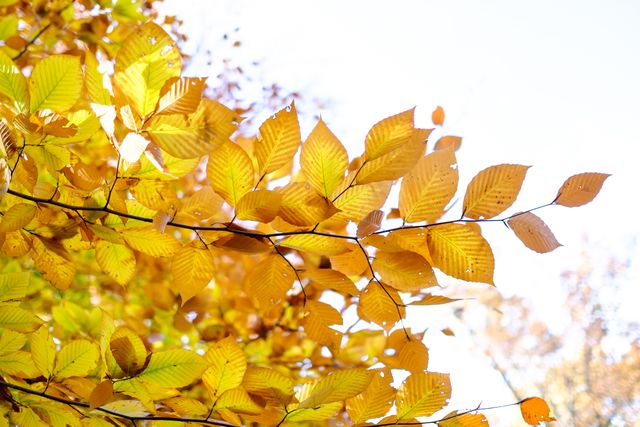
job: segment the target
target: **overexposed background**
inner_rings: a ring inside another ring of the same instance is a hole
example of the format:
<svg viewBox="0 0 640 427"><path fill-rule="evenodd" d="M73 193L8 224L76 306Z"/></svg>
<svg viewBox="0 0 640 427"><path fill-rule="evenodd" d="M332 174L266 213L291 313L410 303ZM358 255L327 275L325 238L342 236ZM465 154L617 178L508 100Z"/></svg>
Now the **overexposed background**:
<svg viewBox="0 0 640 427"><path fill-rule="evenodd" d="M538 255L525 248L506 228L496 224L482 227L496 254L496 285L503 294L529 296L550 323L562 321L557 317L563 307L554 296L560 271L577 267L585 236L597 257L636 260L640 256L637 195L640 125L640 1L543 0L535 2L457 0L451 1L404 0L396 1L284 1L212 0L188 1L166 0L160 11L185 19L184 31L189 37L185 52L195 54L188 75L210 75L209 84L215 86L221 58L232 56L238 64L261 63L253 73L256 84L245 87L247 98L262 96L261 84L279 83L287 90L301 92L304 97L325 100L328 106L319 112L353 157L361 153L368 128L381 119L416 106L416 126L430 127L431 111L440 104L447 113L443 133L464 137L458 160L462 186L486 166L508 162L532 165L513 212L550 202L567 176L582 172L612 173L595 202L580 208L550 207L538 212L564 246L549 255ZM463 331L457 339L427 334L431 370L455 372L453 405L465 407L486 406L514 401L498 375L470 350ZM618 314L621 318L638 319L636 304L640 291L628 285ZM516 407L487 412L490 421L503 426L520 417ZM303 138L311 131L315 111L304 111ZM242 42L242 47L234 50L220 40L225 33ZM626 276L630 283L640 283L637 260ZM446 307L425 319L439 319L452 308ZM415 320L423 326L431 320Z"/></svg>

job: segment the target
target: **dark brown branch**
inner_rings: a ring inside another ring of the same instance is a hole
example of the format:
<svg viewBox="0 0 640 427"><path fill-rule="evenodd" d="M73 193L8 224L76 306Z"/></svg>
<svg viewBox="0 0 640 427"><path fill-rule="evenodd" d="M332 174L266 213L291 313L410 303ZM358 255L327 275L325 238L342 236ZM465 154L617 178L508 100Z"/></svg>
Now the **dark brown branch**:
<svg viewBox="0 0 640 427"><path fill-rule="evenodd" d="M135 421L164 421L188 423L195 423L214 426L231 427L236 427L235 425L222 421L204 419L190 418L184 418L165 416L155 416L151 415L143 416L136 416L128 415L100 407L92 409L114 417L128 420L135 424ZM86 402L68 400L60 397L37 391L28 388L13 384L4 381L0 381L0 385L5 387L23 392L28 394L42 397L52 401L75 407L90 409L90 404Z"/></svg>
<svg viewBox="0 0 640 427"><path fill-rule="evenodd" d="M23 54L27 52L28 48L36 42L39 38L53 23L54 22L50 22L39 30L31 40L25 44L26 45L22 48L20 52L13 57L12 56L12 60L16 60L20 58Z"/></svg>

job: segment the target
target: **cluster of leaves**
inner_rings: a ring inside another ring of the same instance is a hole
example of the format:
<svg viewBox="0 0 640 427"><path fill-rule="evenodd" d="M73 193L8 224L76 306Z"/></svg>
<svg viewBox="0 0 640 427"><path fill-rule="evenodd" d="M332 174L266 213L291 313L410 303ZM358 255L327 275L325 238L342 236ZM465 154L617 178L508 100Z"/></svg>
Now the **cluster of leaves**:
<svg viewBox="0 0 640 427"><path fill-rule="evenodd" d="M35 16L67 20L47 26L66 29L54 32L55 43L35 46L35 36L19 52L7 41L0 51L0 215L0 376L0 425L125 425L142 419L158 425L190 422L213 425L320 423L346 421L359 425L385 416L377 425L437 423L441 426L488 424L477 408L431 417L446 406L452 390L448 374L428 371L428 352L421 335L401 325L407 306L450 303L451 299L433 292L444 274L461 280L493 284L494 257L478 223L503 221L531 249L545 253L559 246L552 233L530 210L497 219L516 200L528 167L504 164L484 169L467 185L460 219L442 220L458 188L456 153L461 139L445 136L428 148L429 129L415 128L413 109L382 120L367 133L363 155L350 161L344 147L321 120L303 143L295 107L293 103L261 124L257 138L233 137L241 118L234 111L203 95L206 79L182 76L182 56L172 37L158 24L105 26L103 33L81 29L98 24L105 15L88 11L117 10L135 2L116 1L108 8L93 2L66 3L60 11L54 3L3 1L4 19L23 21L28 6L44 10ZM578 206L594 198L607 175L588 173L569 177L550 204ZM542 398L520 401L525 420L533 424L552 419ZM382 210L393 187L399 190L398 207ZM395 368L410 374L397 388L392 385ZM344 320L358 317L364 327L344 329ZM432 115L436 126L445 120L441 108ZM43 20L26 24L33 31ZM111 63L114 73L101 74Z"/></svg>

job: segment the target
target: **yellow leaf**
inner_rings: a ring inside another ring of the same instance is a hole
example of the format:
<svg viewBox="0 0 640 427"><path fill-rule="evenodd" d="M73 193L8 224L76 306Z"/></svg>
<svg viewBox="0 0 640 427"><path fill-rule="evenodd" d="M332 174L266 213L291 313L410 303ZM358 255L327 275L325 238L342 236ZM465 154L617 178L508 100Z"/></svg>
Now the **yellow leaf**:
<svg viewBox="0 0 640 427"><path fill-rule="evenodd" d="M238 219L245 220L251 220L266 223L273 221L279 212L282 198L281 194L270 190L259 189L245 194L238 202L236 209L236 215Z"/></svg>
<svg viewBox="0 0 640 427"><path fill-rule="evenodd" d="M450 298L445 296L437 295L425 295L422 299L412 302L411 305L438 305L445 304L461 300L460 299Z"/></svg>
<svg viewBox="0 0 640 427"><path fill-rule="evenodd" d="M131 163L137 162L148 147L150 141L138 133L129 132L122 140L118 148L118 150L123 159Z"/></svg>
<svg viewBox="0 0 640 427"><path fill-rule="evenodd" d="M56 351L56 347L49 332L48 327L43 326L31 334L30 343L31 341L31 355L34 363L40 374L46 378L50 378L53 374Z"/></svg>
<svg viewBox="0 0 640 427"><path fill-rule="evenodd" d="M535 397L529 397L520 402L520 407L522 415L525 421L526 422L531 425L538 425L542 422L549 422L557 420L550 416L550 408L543 398Z"/></svg>
<svg viewBox="0 0 640 427"><path fill-rule="evenodd" d="M48 109L58 112L63 112L69 109L75 104L81 93L83 79L79 57L67 55L53 55L44 58L36 64L29 78L30 108L31 113L41 110Z"/></svg>
<svg viewBox="0 0 640 427"><path fill-rule="evenodd" d="M493 284L494 260L492 250L488 243L475 228L465 224L444 224L429 228L427 236L427 245L435 266L443 272L453 277L464 280Z"/></svg>
<svg viewBox="0 0 640 427"><path fill-rule="evenodd" d="M346 400L346 409L353 424L361 424L372 418L378 418L384 416L392 406L397 391L391 386L392 376L389 370L380 370L373 370L374 374L370 383L366 389L360 394Z"/></svg>
<svg viewBox="0 0 640 427"><path fill-rule="evenodd" d="M254 182L254 172L251 160L244 150L240 146L229 141L227 141L215 149L209 156L207 167L207 177L214 191L224 198L229 205L235 207L241 198L252 189Z"/></svg>
<svg viewBox="0 0 640 427"><path fill-rule="evenodd" d="M32 247L31 256L37 269L43 274L44 278L50 282L57 288L61 290L67 289L72 282L76 271L75 266L72 262L70 256L64 247L56 240L39 237L32 240Z"/></svg>
<svg viewBox="0 0 640 427"><path fill-rule="evenodd" d="M317 285L325 289L330 289L339 292L345 293L349 295L358 295L358 290L352 280L342 273L331 269L311 269L302 272L302 275Z"/></svg>
<svg viewBox="0 0 640 427"><path fill-rule="evenodd" d="M399 208L401 216L408 222L426 221L432 223L442 216L447 205L455 194L458 186L458 174L455 156L451 150L435 151L420 159L417 164L402 181L399 199Z"/></svg>
<svg viewBox="0 0 640 427"><path fill-rule="evenodd" d="M341 402L333 402L326 404L320 405L316 407L310 407L291 410L286 417L286 422L297 423L314 421L317 422L326 421L334 417L342 407L343 403Z"/></svg>
<svg viewBox="0 0 640 427"><path fill-rule="evenodd" d="M287 262L279 255L269 255L259 263L253 267L246 281L246 289L250 290L252 295L258 302L261 308L266 309L282 302L285 298L287 292L293 284L295 279L294 272Z"/></svg>
<svg viewBox="0 0 640 427"><path fill-rule="evenodd" d="M550 252L561 246L547 225L537 216L530 212L523 212L515 215L507 221L508 225L522 242L526 246L530 249L539 253L545 253Z"/></svg>
<svg viewBox="0 0 640 427"><path fill-rule="evenodd" d="M328 255L326 256L339 255L349 251L349 247L345 244L344 239L324 235L310 234L298 234L286 238L279 243L279 246L282 246L292 248L302 252L305 252L317 255Z"/></svg>
<svg viewBox="0 0 640 427"><path fill-rule="evenodd" d="M34 365L30 353L25 351L16 351L5 354L0 354L0 366L2 366L2 373L5 374L15 376L21 378L37 378L40 374L39 370Z"/></svg>
<svg viewBox="0 0 640 427"><path fill-rule="evenodd" d="M400 349L396 357L398 365L396 368L405 369L413 373L420 373L426 370L428 365L428 351L424 343L416 339L413 339L406 342Z"/></svg>
<svg viewBox="0 0 640 427"><path fill-rule="evenodd" d="M384 119L374 125L368 133L365 140L365 160L371 161L404 145L411 140L414 134L414 109L412 109Z"/></svg>
<svg viewBox="0 0 640 427"><path fill-rule="evenodd" d="M99 358L100 353L97 345L87 340L81 339L68 342L60 351L57 355L53 371L53 375L59 379L62 379L74 376L86 376L95 366Z"/></svg>
<svg viewBox="0 0 640 427"><path fill-rule="evenodd" d="M362 250L361 248L356 245L351 245L349 251L343 254L332 256L330 258L331 268L347 276L358 275L362 274L364 271L369 269L369 262L366 254Z"/></svg>
<svg viewBox="0 0 640 427"><path fill-rule="evenodd" d="M489 424L485 416L479 413L474 414L470 413L458 413L457 411L453 411L445 416L442 420L438 422L438 427L489 427Z"/></svg>
<svg viewBox="0 0 640 427"><path fill-rule="evenodd" d="M375 323L381 326L387 331L391 330L395 324L405 316L405 308L397 291L376 282L372 282L361 292L358 307L358 314L363 320Z"/></svg>
<svg viewBox="0 0 640 427"><path fill-rule="evenodd" d="M444 122L445 117L445 113L442 107L441 106L437 106L435 110L432 113L432 121L434 125L438 125L442 126Z"/></svg>
<svg viewBox="0 0 640 427"><path fill-rule="evenodd" d="M89 97L89 99L92 103L100 105L112 105L111 97L108 91L104 88L103 75L98 70L99 64L94 54L88 49L84 51L85 59L85 83Z"/></svg>
<svg viewBox="0 0 640 427"><path fill-rule="evenodd" d="M290 162L301 143L300 131L296 109L294 103L276 113L273 117L266 120L260 127L260 132L261 138L255 146L255 154L259 167L259 174L261 178L267 174L276 170Z"/></svg>
<svg viewBox="0 0 640 427"><path fill-rule="evenodd" d="M133 249L154 257L168 257L173 255L180 247L180 243L169 233L161 233L150 227L140 227L136 228L131 228L123 229L121 233L127 244Z"/></svg>
<svg viewBox="0 0 640 427"><path fill-rule="evenodd" d="M20 203L10 207L4 214L0 223L0 232L4 232L15 231L27 225L35 216L37 208L34 204Z"/></svg>
<svg viewBox="0 0 640 427"><path fill-rule="evenodd" d="M209 408L198 400L191 398L179 396L180 397L174 397L163 401L162 403L169 407L179 415L182 416L197 416L199 417L205 415L209 412Z"/></svg>
<svg viewBox="0 0 640 427"><path fill-rule="evenodd" d="M136 377L140 380L145 381L154 385L173 388L178 387L184 387L192 383L201 376L206 367L206 364L202 357L193 351L181 349L174 349L153 353L148 364L142 373Z"/></svg>
<svg viewBox="0 0 640 427"><path fill-rule="evenodd" d="M223 409L227 409L239 414L260 414L264 408L253 401L245 389L241 387L237 387L232 389L228 390L221 394L219 398L215 401L214 409L218 410Z"/></svg>
<svg viewBox="0 0 640 427"><path fill-rule="evenodd" d="M330 325L341 325L343 321L342 317L336 309L327 304L314 300L310 300L306 302L304 318L301 322L307 335L320 344L328 346L333 352L339 349L343 334L331 328Z"/></svg>
<svg viewBox="0 0 640 427"><path fill-rule="evenodd" d="M564 182L557 195L554 203L564 206L571 207L577 207L591 202L600 191L604 182L610 175L599 173L581 173L570 177Z"/></svg>
<svg viewBox="0 0 640 427"><path fill-rule="evenodd" d="M432 130L418 129L413 129L413 135L402 145L372 160L366 160L356 177L356 183L362 184L380 181L393 181L398 179L404 175L414 167L416 163L424 154L426 145L425 142Z"/></svg>
<svg viewBox="0 0 640 427"><path fill-rule="evenodd" d="M202 98L202 91L204 90L206 78L193 78L185 77L177 78L170 79L166 82L159 99L156 114L189 114L195 112Z"/></svg>
<svg viewBox="0 0 640 427"><path fill-rule="evenodd" d="M370 371L360 368L355 368L351 369L344 369L331 372L326 376L312 382L304 384L300 391L296 396L300 402L298 408L315 408L321 405L335 402L339 402L362 393L369 385L374 375L374 371Z"/></svg>
<svg viewBox="0 0 640 427"><path fill-rule="evenodd" d="M427 245L426 246L427 232L425 228L408 228L404 229L396 230L388 234L388 239L392 245L396 245L401 249L417 253L423 257L431 265L433 265L433 261Z"/></svg>
<svg viewBox="0 0 640 427"><path fill-rule="evenodd" d="M333 205L315 191L309 184L300 182L294 182L276 190L282 196L280 210L278 214L282 219L291 224L299 226L312 226L331 216L335 211Z"/></svg>
<svg viewBox="0 0 640 427"><path fill-rule="evenodd" d="M324 197L328 198L334 190L343 180L345 171L348 165L348 156L345 148L321 119L315 127L302 146L300 160L301 170L313 188Z"/></svg>
<svg viewBox="0 0 640 427"><path fill-rule="evenodd" d="M179 250L174 256L172 260L172 273L175 286L180 295L183 304L204 289L214 276L215 271L213 258L208 250L204 249L199 249L187 246Z"/></svg>
<svg viewBox="0 0 640 427"><path fill-rule="evenodd" d="M9 56L2 50L0 53L0 97L10 105L11 105L15 112L22 112L26 110L28 102L27 80L23 75L20 70Z"/></svg>
<svg viewBox="0 0 640 427"><path fill-rule="evenodd" d="M467 188L463 204L463 213L465 217L476 219L485 218L492 218L501 213L508 208L514 203L523 183L528 166L509 164L504 164L489 167L479 173L472 179Z"/></svg>
<svg viewBox="0 0 640 427"><path fill-rule="evenodd" d="M116 57L114 78L118 88L127 99L140 117L146 117L155 111L161 90L169 79L180 76L182 63L180 52L173 40L161 27L151 21L134 30L125 40Z"/></svg>
<svg viewBox="0 0 640 427"><path fill-rule="evenodd" d="M293 389L294 385L292 380L274 369L252 366L247 369L242 382L243 387L250 393L264 399L275 406L283 406L289 403L294 393Z"/></svg>
<svg viewBox="0 0 640 427"><path fill-rule="evenodd" d="M0 157L0 201L4 197L8 190L11 182L12 177L12 173L10 168L7 163L6 159Z"/></svg>
<svg viewBox="0 0 640 427"><path fill-rule="evenodd" d="M247 361L246 356L243 350L235 341L232 337L228 337L219 341L209 348L204 357L209 366L204 373L202 379L211 396L214 401L222 395L225 391L233 389L241 385L247 366Z"/></svg>
<svg viewBox="0 0 640 427"><path fill-rule="evenodd" d="M29 280L30 273L23 272L19 273L4 273L0 274L0 303L18 301L25 297Z"/></svg>
<svg viewBox="0 0 640 427"><path fill-rule="evenodd" d="M134 331L127 327L121 326L114 331L111 336L109 342L109 349L115 361L126 376L134 376L141 372L145 367L147 360L148 352L142 340Z"/></svg>
<svg viewBox="0 0 640 427"><path fill-rule="evenodd" d="M43 421L31 408L25 406L21 407L19 412L11 412L11 419L15 424L15 425L27 427L48 427L48 424Z"/></svg>
<svg viewBox="0 0 640 427"><path fill-rule="evenodd" d="M462 142L462 138L457 136L443 136L435 142L434 150L446 150L457 151L461 146Z"/></svg>
<svg viewBox="0 0 640 427"><path fill-rule="evenodd" d="M125 286L132 280L136 269L136 260L133 251L128 247L124 245L112 243L104 240L99 240L95 246L96 260L101 269L120 285Z"/></svg>
<svg viewBox="0 0 640 427"><path fill-rule="evenodd" d="M424 416L431 416L446 405L451 395L451 386L448 374L444 374L431 372L425 372L421 373L414 373L407 378L401 385L398 391L396 400L398 419L401 420Z"/></svg>
<svg viewBox="0 0 640 427"><path fill-rule="evenodd" d="M198 158L210 152L220 145L226 142L237 127L238 117L234 111L213 100L203 99L198 105L194 113L188 114L157 115L151 119L145 129L151 140L167 153L181 159L191 159Z"/></svg>
<svg viewBox="0 0 640 427"><path fill-rule="evenodd" d="M374 269L380 276L382 281L400 291L407 292L419 290L427 287L436 286L437 282L433 271L431 267L422 256L415 253L406 251L398 252L392 252L378 251L372 264Z"/></svg>
<svg viewBox="0 0 640 427"><path fill-rule="evenodd" d="M383 206L389 193L391 186L391 182L378 182L360 185L355 185L349 188L337 197L335 199L333 203L336 209L341 211L331 217L329 221L334 222L348 220L358 223L372 211L379 209ZM334 193L335 194L342 187L338 187Z"/></svg>
<svg viewBox="0 0 640 427"><path fill-rule="evenodd" d="M6 354L14 352L19 350L23 347L27 340L27 336L21 333L15 332L9 329L4 329L0 331L3 335L0 335L0 354Z"/></svg>
<svg viewBox="0 0 640 427"><path fill-rule="evenodd" d="M97 385L92 391L89 399L90 409L102 406L111 400L113 396L113 384L110 379L106 379Z"/></svg>

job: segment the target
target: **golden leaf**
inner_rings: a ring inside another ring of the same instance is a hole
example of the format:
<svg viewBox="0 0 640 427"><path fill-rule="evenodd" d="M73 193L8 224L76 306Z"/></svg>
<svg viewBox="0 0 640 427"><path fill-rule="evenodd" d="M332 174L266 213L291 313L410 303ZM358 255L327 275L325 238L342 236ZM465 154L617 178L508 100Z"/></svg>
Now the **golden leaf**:
<svg viewBox="0 0 640 427"><path fill-rule="evenodd" d="M209 156L207 167L207 177L213 189L230 205L235 207L241 198L252 189L254 182L254 172L251 160L244 150L240 146L229 141L227 141L215 149Z"/></svg>
<svg viewBox="0 0 640 427"><path fill-rule="evenodd" d="M268 223L274 220L280 210L282 195L277 192L269 190L259 189L245 194L238 202L236 209L236 215L238 219L245 220L250 220Z"/></svg>
<svg viewBox="0 0 640 427"><path fill-rule="evenodd" d="M382 281L400 291L407 292L418 290L437 285L437 282L433 270L423 257L415 253L406 251L398 252L392 252L378 251L372 264L373 267L380 276Z"/></svg>
<svg viewBox="0 0 640 427"><path fill-rule="evenodd" d="M372 282L361 292L358 307L358 314L363 320L375 323L381 326L387 331L391 330L395 324L405 316L405 308L399 294L395 289L387 287L376 282Z"/></svg>
<svg viewBox="0 0 640 427"><path fill-rule="evenodd" d="M76 376L86 376L95 366L98 361L100 353L97 345L87 340L82 339L70 341L64 346L56 356L55 365L53 371L53 375L60 379Z"/></svg>
<svg viewBox="0 0 640 427"><path fill-rule="evenodd" d="M352 369L344 369L331 372L326 376L315 381L304 384L300 391L296 396L300 402L298 408L315 408L321 405L335 402L339 402L351 397L358 395L366 389L372 380L374 372L359 368Z"/></svg>
<svg viewBox="0 0 640 427"><path fill-rule="evenodd" d="M356 245L351 245L349 251L339 255L330 256L331 268L347 276L359 275L369 269L369 262L365 253Z"/></svg>
<svg viewBox="0 0 640 427"><path fill-rule="evenodd" d="M92 103L100 105L112 105L111 96L108 91L104 88L103 79L103 75L98 70L99 65L94 53L87 49L84 51L85 59L85 83L89 97L89 99Z"/></svg>
<svg viewBox="0 0 640 427"><path fill-rule="evenodd" d="M550 416L550 408L543 398L535 397L530 397L520 401L520 407L523 418L529 425L538 425L542 422L549 422L557 420Z"/></svg>
<svg viewBox="0 0 640 427"><path fill-rule="evenodd" d="M0 223L0 233L19 230L29 223L35 216L37 208L35 204L19 203L18 204L11 206L4 214Z"/></svg>
<svg viewBox="0 0 640 427"><path fill-rule="evenodd" d="M246 289L249 289L251 294L258 302L261 308L267 309L283 301L287 292L294 283L295 277L294 272L287 262L279 255L269 255L254 267L247 278L246 283Z"/></svg>
<svg viewBox="0 0 640 427"><path fill-rule="evenodd" d="M147 366L137 378L152 384L164 387L183 387L189 385L200 377L207 366L202 357L197 354L193 351L181 349L176 349L153 353Z"/></svg>
<svg viewBox="0 0 640 427"><path fill-rule="evenodd" d="M330 256L343 254L349 251L349 247L345 243L343 239L325 235L311 234L298 234L286 238L279 243L279 246L282 246L317 255L325 255Z"/></svg>
<svg viewBox="0 0 640 427"><path fill-rule="evenodd" d="M141 372L145 367L147 362L148 352L142 340L134 331L127 327L123 326L116 329L112 334L109 341L109 347L111 354L118 365L123 372L125 376L134 376Z"/></svg>
<svg viewBox="0 0 640 427"><path fill-rule="evenodd" d="M104 240L99 240L95 246L96 260L101 269L119 284L123 286L127 285L133 278L136 268L136 260L133 251L125 245L112 243Z"/></svg>
<svg viewBox="0 0 640 427"><path fill-rule="evenodd" d="M413 373L403 382L399 388L396 400L398 419L403 420L423 416L431 416L446 405L451 395L451 386L448 374L444 374L432 372L423 372L421 373Z"/></svg>
<svg viewBox="0 0 640 427"><path fill-rule="evenodd" d="M239 414L260 414L264 408L252 399L244 388L240 387L237 387L226 391L215 401L214 409L218 410L227 409Z"/></svg>
<svg viewBox="0 0 640 427"><path fill-rule="evenodd" d="M203 382L214 401L227 391L235 388L241 385L247 366L247 361L245 353L232 337L228 337L219 341L209 348L204 357L209 366L203 374Z"/></svg>
<svg viewBox="0 0 640 427"><path fill-rule="evenodd" d="M286 185L276 191L282 196L280 210L278 214L282 219L291 224L298 226L312 226L331 216L335 211L331 203L321 196L307 183L296 182Z"/></svg>
<svg viewBox="0 0 640 427"><path fill-rule="evenodd" d="M360 185L355 185L350 187L340 195L335 194L340 190L341 192L341 186L334 191L334 199L333 204L340 212L332 216L329 221L334 222L349 220L358 223L372 211L379 209L384 205L391 187L391 182L378 182ZM349 179L348 176L345 181Z"/></svg>
<svg viewBox="0 0 640 427"><path fill-rule="evenodd" d="M384 212L380 210L375 210L370 213L358 223L357 234L357 238L362 238L380 229L380 226L384 216Z"/></svg>
<svg viewBox="0 0 640 427"><path fill-rule="evenodd" d="M202 98L202 93L205 87L206 78L193 78L183 77L181 78L175 77L166 81L159 98L157 108L155 114L189 114L195 112Z"/></svg>
<svg viewBox="0 0 640 427"><path fill-rule="evenodd" d="M330 289L339 292L345 293L349 295L358 295L358 290L352 280L342 273L331 269L311 269L302 272L303 277L311 280L315 284L325 289Z"/></svg>
<svg viewBox="0 0 640 427"><path fill-rule="evenodd" d="M242 383L243 387L250 393L259 397L274 405L281 406L287 405L291 400L294 393L294 385L292 380L274 369L251 366L246 371Z"/></svg>
<svg viewBox="0 0 640 427"><path fill-rule="evenodd" d="M32 239L32 245L31 256L35 265L45 278L57 288L61 290L67 289L72 282L75 275L76 268L72 262L70 256L64 247L58 241L41 237Z"/></svg>
<svg viewBox="0 0 640 427"><path fill-rule="evenodd" d="M92 391L89 399L90 409L93 409L101 406L107 403L112 399L113 395L113 383L110 379L106 379L98 384Z"/></svg>
<svg viewBox="0 0 640 427"><path fill-rule="evenodd" d="M348 165L348 156L345 148L325 124L321 119L315 127L302 146L300 160L301 170L313 188L324 197L328 198L336 188L343 180L345 171Z"/></svg>
<svg viewBox="0 0 640 427"><path fill-rule="evenodd" d="M456 151L460 149L462 142L462 138L458 136L443 136L436 141L434 148L434 150L447 150Z"/></svg>
<svg viewBox="0 0 640 427"><path fill-rule="evenodd" d="M384 416L392 406L397 391L391 386L392 376L390 370L386 370L379 369L373 371L374 374L370 383L364 391L356 396L346 400L346 409L353 424L360 424L365 422L370 419Z"/></svg>
<svg viewBox="0 0 640 427"><path fill-rule="evenodd" d="M127 244L133 249L154 257L168 257L173 255L180 247L180 243L168 233L161 233L151 227L144 226L128 228L121 230L121 234Z"/></svg>
<svg viewBox="0 0 640 427"><path fill-rule="evenodd" d="M529 167L520 165L510 164L504 164L489 167L479 173L472 179L467 188L463 204L463 213L466 217L475 219L488 218L492 218L501 213L508 208L514 203L523 183L526 173Z"/></svg>
<svg viewBox="0 0 640 427"><path fill-rule="evenodd" d="M44 58L35 65L29 79L30 105L30 112L33 113L40 110L48 109L58 112L64 112L73 106L81 95L83 77L79 57L67 55L53 55Z"/></svg>
<svg viewBox="0 0 640 427"><path fill-rule="evenodd" d="M434 152L422 158L403 180L400 191L399 206L401 216L408 222L426 221L432 223L442 216L446 206L455 194L458 184L458 172L456 166L456 158L452 151L444 150Z"/></svg>
<svg viewBox="0 0 640 427"><path fill-rule="evenodd" d="M343 322L342 316L336 309L329 305L315 300L308 300L305 306L305 312L304 317L301 323L307 335L320 344L328 346L332 351L337 352L339 348L343 334L331 328L330 325L341 325Z"/></svg>
<svg viewBox="0 0 640 427"><path fill-rule="evenodd" d="M600 191L604 182L610 175L599 173L581 173L570 177L564 182L557 195L554 203L564 206L571 207L577 207L591 202Z"/></svg>
<svg viewBox="0 0 640 427"><path fill-rule="evenodd" d="M552 232L544 222L537 216L530 212L523 212L515 215L507 221L508 225L522 242L526 246L530 249L539 253L545 253L550 252L562 245L556 239Z"/></svg>
<svg viewBox="0 0 640 427"><path fill-rule="evenodd" d="M438 422L438 427L489 427L489 424L485 416L479 413L474 414L470 413L458 413L457 411L453 411L445 416L442 420Z"/></svg>
<svg viewBox="0 0 640 427"><path fill-rule="evenodd" d="M428 229L427 240L427 245L435 266L443 272L453 277L464 280L493 284L494 260L491 248L487 242L474 227L466 224L443 224Z"/></svg>
<svg viewBox="0 0 640 427"><path fill-rule="evenodd" d="M203 290L212 279L215 273L214 260L209 251L205 249L199 249L187 246L178 250L172 259L172 271L175 287L181 296L181 300L183 305L191 298Z"/></svg>
<svg viewBox="0 0 640 427"><path fill-rule="evenodd" d="M374 125L368 133L365 140L365 160L371 161L404 145L411 140L414 134L414 109L412 109L384 119Z"/></svg>
<svg viewBox="0 0 640 427"><path fill-rule="evenodd" d="M301 143L300 131L296 109L294 103L276 113L273 117L268 119L261 125L259 130L261 137L255 147L255 154L259 167L259 175L262 177L271 172L275 171L288 163L293 157Z"/></svg>
<svg viewBox="0 0 640 427"><path fill-rule="evenodd" d="M53 374L54 370L54 364L56 352L56 347L48 330L47 326L43 326L31 334L30 343L31 341L31 355L34 363L40 374L46 378L50 378Z"/></svg>
<svg viewBox="0 0 640 427"><path fill-rule="evenodd" d="M438 125L442 126L444 122L445 117L445 113L442 107L441 106L437 106L435 110L432 113L432 121L434 125Z"/></svg>
<svg viewBox="0 0 640 427"><path fill-rule="evenodd" d="M15 112L22 112L26 110L29 99L29 94L27 90L27 80L9 56L2 50L0 53L0 97L9 102L8 103Z"/></svg>

